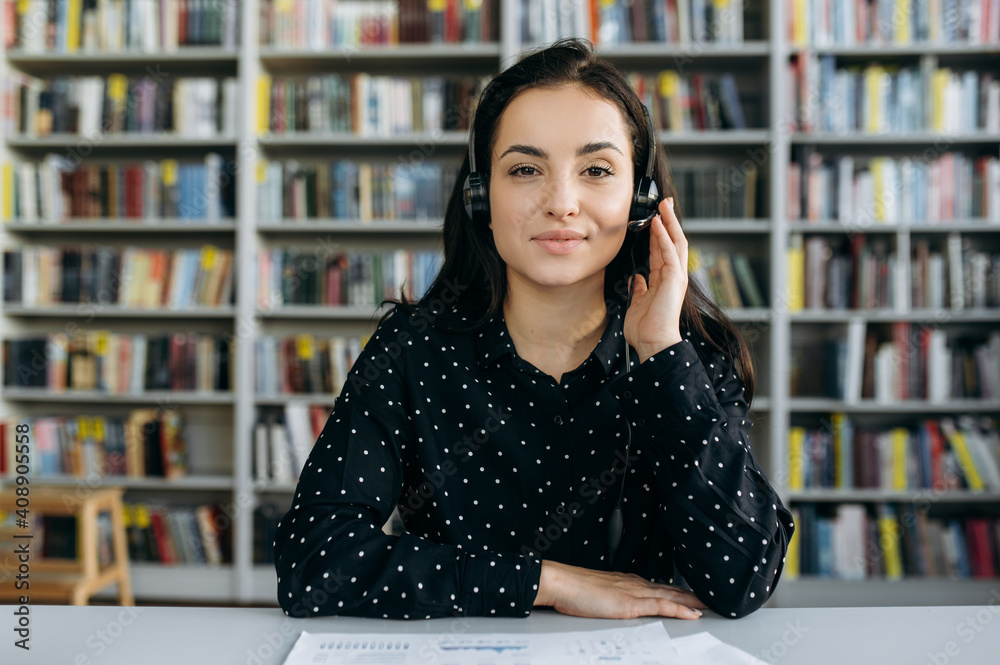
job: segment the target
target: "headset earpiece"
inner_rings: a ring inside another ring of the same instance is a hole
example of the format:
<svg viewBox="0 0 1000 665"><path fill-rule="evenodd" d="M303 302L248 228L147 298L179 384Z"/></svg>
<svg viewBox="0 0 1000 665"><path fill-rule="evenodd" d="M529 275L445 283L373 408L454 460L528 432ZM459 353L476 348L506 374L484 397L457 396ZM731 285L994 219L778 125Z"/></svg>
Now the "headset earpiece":
<svg viewBox="0 0 1000 665"><path fill-rule="evenodd" d="M469 155L470 172L465 180L463 190L463 202L467 216L474 222L489 223L489 196L486 178L476 170L474 147L474 124L470 130Z"/></svg>
<svg viewBox="0 0 1000 665"><path fill-rule="evenodd" d="M657 207L659 200L659 195L656 183L649 179L641 177L635 193L629 217L629 227L635 231L642 230L657 213Z"/></svg>
<svg viewBox="0 0 1000 665"><path fill-rule="evenodd" d="M645 174L640 177L633 198L629 216L628 229L637 232L645 228L656 214L659 201L659 195L658 188L652 176L655 160L656 133L646 106L642 104L642 111L647 124L649 135L649 144Z"/></svg>

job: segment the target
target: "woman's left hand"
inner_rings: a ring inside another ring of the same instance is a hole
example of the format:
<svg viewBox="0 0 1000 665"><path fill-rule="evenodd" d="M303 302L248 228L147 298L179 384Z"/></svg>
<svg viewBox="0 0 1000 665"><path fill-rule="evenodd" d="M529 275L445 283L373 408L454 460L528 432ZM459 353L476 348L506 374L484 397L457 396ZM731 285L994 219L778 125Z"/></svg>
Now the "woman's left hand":
<svg viewBox="0 0 1000 665"><path fill-rule="evenodd" d="M673 211L673 198L666 198L659 203L659 213L650 224L650 270L648 282L642 275L636 275L632 301L625 318L624 329L626 340L639 354L641 362L670 346L681 341L680 326L680 315L688 283L688 242Z"/></svg>

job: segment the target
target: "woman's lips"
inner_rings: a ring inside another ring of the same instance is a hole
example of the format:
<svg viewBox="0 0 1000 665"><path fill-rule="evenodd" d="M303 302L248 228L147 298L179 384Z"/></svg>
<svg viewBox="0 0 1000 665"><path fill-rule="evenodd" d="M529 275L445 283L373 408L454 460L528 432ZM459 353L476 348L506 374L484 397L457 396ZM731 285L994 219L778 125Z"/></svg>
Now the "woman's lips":
<svg viewBox="0 0 1000 665"><path fill-rule="evenodd" d="M570 253L583 242L586 238L585 234L572 229L554 229L542 232L532 239L547 252L551 254L561 255Z"/></svg>
<svg viewBox="0 0 1000 665"><path fill-rule="evenodd" d="M583 242L583 238L570 237L562 238L551 237L547 238L538 237L533 240L547 252L551 254L562 255L570 253Z"/></svg>

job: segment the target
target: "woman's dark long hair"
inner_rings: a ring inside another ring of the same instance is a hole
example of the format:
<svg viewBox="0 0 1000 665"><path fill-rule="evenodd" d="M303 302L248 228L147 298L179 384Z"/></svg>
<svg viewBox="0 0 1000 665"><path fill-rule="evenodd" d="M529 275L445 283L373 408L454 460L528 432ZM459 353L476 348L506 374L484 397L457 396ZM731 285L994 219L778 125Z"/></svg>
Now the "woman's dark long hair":
<svg viewBox="0 0 1000 665"><path fill-rule="evenodd" d="M529 89L578 86L591 91L620 108L632 140L634 184L645 172L650 139L640 100L621 71L595 54L591 43L571 37L522 56L519 61L494 77L478 98L473 122L477 170L489 181L491 161L502 113L516 96ZM473 222L465 213L462 188L470 169L467 153L446 207L443 229L444 263L432 286L415 305L402 297L395 305L419 313L436 326L453 331L477 330L501 312L507 292L507 267L497 251L489 225ZM750 404L754 389L754 374L748 348L728 316L708 298L695 281L689 280L680 322L714 348L733 357L745 389L745 400ZM605 270L605 298L610 310L623 306L632 269L632 248L643 273L648 271L649 231L637 233L627 233L621 249ZM656 150L653 177L663 198L676 196L663 149ZM675 215L682 220L681 202L675 202Z"/></svg>

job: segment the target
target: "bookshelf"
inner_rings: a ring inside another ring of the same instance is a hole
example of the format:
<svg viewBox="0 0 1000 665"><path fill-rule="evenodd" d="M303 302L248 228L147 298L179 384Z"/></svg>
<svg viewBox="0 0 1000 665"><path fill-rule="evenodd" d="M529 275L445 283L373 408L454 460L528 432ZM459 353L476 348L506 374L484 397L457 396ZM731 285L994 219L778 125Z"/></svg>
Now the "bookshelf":
<svg viewBox="0 0 1000 665"><path fill-rule="evenodd" d="M927 296L911 289L922 269L912 259L921 243L940 253L955 234L977 251L996 252L996 205L976 216L954 207L935 215L934 201L874 222L868 207L854 208L855 218L826 219L823 213L795 215L790 186L780 193L778 205L785 206L783 237L861 236L881 242L898 260L888 263L892 277L906 288L894 292L887 303L873 309L787 308L783 317L792 350L803 338L824 337L824 328L843 340L845 330L880 331L884 342L901 323L916 331L944 331L950 345L965 335L982 340L997 326L996 301L985 307L952 304L949 292L941 305L927 307L916 300ZM923 424L962 415L996 418L1000 408L995 395L954 397L954 393L905 399L838 398L794 395L790 389L776 401L783 401L787 430L772 442L781 451L776 472L784 478L785 498L791 506L838 518L831 528L835 539L843 523L840 506L866 506L870 517L887 506L902 512L914 506L921 519L961 520L967 534L974 518L997 519L995 486L978 491L930 486L894 489L847 486L788 489L797 484L791 430L797 427L836 429L830 422L838 414L860 427L888 432L903 426L914 431ZM827 72L868 71L874 77L906 70L960 76L995 72L1000 23L957 42L947 43L945 33L956 27L949 21L928 21L926 6L880 24L886 35L869 40L822 26L823 18L817 14L791 21L781 60L784 64L811 57ZM821 125L808 132L786 129L787 159L805 161L809 152L832 158L847 155L869 164L881 156L902 163L911 155L934 167L934 160L952 153L966 159L997 157L1000 140L995 122L968 126L969 109L977 109L979 104L961 103L966 116L959 119L954 101L935 108L911 109L927 123L896 124L865 132L847 128L833 133ZM843 579L820 568L820 574L784 580L776 600L794 605L802 603L838 605L981 602L996 579L973 574L962 580L938 570L934 577L911 574L921 558L939 564L949 558L926 552L950 543L919 537L916 545L926 553L903 552L904 574L892 574L887 570L862 580ZM894 368L932 361L911 343L895 356ZM874 206L910 203L905 185L883 189L883 199ZM853 3L831 3L835 24L853 11ZM893 470L904 473L901 464L926 468L925 460L914 460L914 447ZM855 345L847 363L868 362L868 354ZM815 4L787 4L789 12L812 12ZM960 197L971 201L974 184L966 181ZM787 74L783 81L788 92L802 83ZM994 202L1000 187L995 180L985 188ZM963 253L947 263L959 266L971 258ZM861 555L871 574L871 550ZM875 548L888 559L891 548ZM917 519L916 532L926 527ZM905 88L901 78L891 83ZM893 482L913 480L895 476Z"/></svg>
<svg viewBox="0 0 1000 665"><path fill-rule="evenodd" d="M260 251L293 247L312 252L439 250L440 221L386 216L262 215L258 190L262 168L274 163L310 166L336 160L391 164L411 157L416 161L454 167L464 156L468 131L437 128L371 136L348 132L264 132L258 115L259 80L328 75L484 77L513 61L523 46L519 1L493 0L496 41L378 44L343 43L322 47L269 45L258 39L263 0L246 0L239 4L239 41L235 47L185 46L164 52L88 53L5 52L0 75L17 72L36 77L136 75L152 70L175 76L235 77L240 103L234 133L208 137L106 134L92 144L92 158L99 161L202 160L212 151L233 165L235 216L200 225L173 216L149 219L73 218L62 225L3 220L4 246L86 244L175 248L211 245L233 251L236 287L232 304L179 310L60 304L37 307L1 303L0 340L42 334L68 326L150 334L170 330L228 335L232 338L232 392L152 391L137 395L110 395L98 392L51 393L35 389L5 387L0 394L0 414L98 413L119 416L144 405L181 409L186 421L190 471L183 479L113 478L129 492L125 500L221 505L231 521L232 560L219 566L132 564L136 598L273 604L275 589L273 566L254 562L256 507L289 502L295 484L256 477L254 428L264 414L280 415L291 403L331 408L334 396L324 393L255 394L255 343L266 336L364 336L379 313L366 306L276 305L262 308L255 288ZM742 42L640 43L601 45L598 50L626 72L655 77L661 70L734 76L747 120L745 129L660 132L673 169L730 168L727 175L757 171L754 215L737 218L685 216L685 230L693 246L708 254L746 252L766 305L728 310L750 345L757 365L758 391L753 406L755 451L786 503L815 505L913 503L926 499L928 490L789 489L789 429L796 425L814 427L835 412L888 427L957 414L996 416L1000 411L998 399L855 401L791 393L792 350L804 339L844 336L854 320L870 327L900 322L983 333L1000 323L1000 308L912 308L905 302L874 310L797 309L788 294L790 238L822 236L833 241L849 234L881 239L900 256L907 256L920 238L940 248L954 232L976 247L997 252L1000 227L970 216L917 225L905 219L867 224L791 218L788 167L805 146L825 156L853 155L858 163L873 156L911 156L942 138L941 131L805 133L789 124L790 64L796 56L830 55L838 62L862 67L872 62L917 65L928 56L959 71L996 69L998 44L812 44L789 35L788 3L751 0L742 6ZM923 578L855 582L806 576L782 580L770 605L980 603L988 596L988 580ZM75 134L28 138L5 133L0 162L41 158L80 144ZM999 516L997 487L984 492L956 491L933 494L933 509ZM947 151L998 156L1000 131L946 133ZM576 21L572 3L560 3L565 15ZM94 482L57 475L52 482ZM410 12L415 3L404 0L398 6Z"/></svg>
<svg viewBox="0 0 1000 665"><path fill-rule="evenodd" d="M2 393L2 414L33 417L86 414L123 418L139 407L183 414L190 472L181 478L103 476L100 472L83 475L48 475L34 482L72 487L80 496L107 485L125 487L127 502L236 505L236 393L232 391L181 391L147 390L137 394L109 394L105 391L71 390L59 393L38 389L5 387ZM0 73L5 81L11 73L41 78L106 76L112 73L166 80L192 76L229 77L237 84L241 52L233 40L226 44L181 46L171 50L143 48L79 52L45 52L43 48L6 49ZM100 245L113 247L196 248L208 245L233 251L239 234L239 218L228 216L203 225L172 216L113 217L90 215L65 219L65 224L30 223L4 218L4 250L14 246ZM198 306L179 310L140 308L105 302L90 304L66 303L28 307L4 302L0 337L5 340L60 331L96 330L155 335L165 330L232 335L237 317L236 305ZM239 134L234 128L207 136L178 135L170 133L104 133L88 137L74 134L23 137L5 128L1 161L39 161L52 152L83 164L175 160L180 164L203 161L208 152L235 158ZM132 563L132 579L138 599L166 599L226 602L239 598L237 577L242 555L220 565L160 565L141 562ZM4 33L10 17L4 2ZM235 519L231 529L237 537L241 528Z"/></svg>

